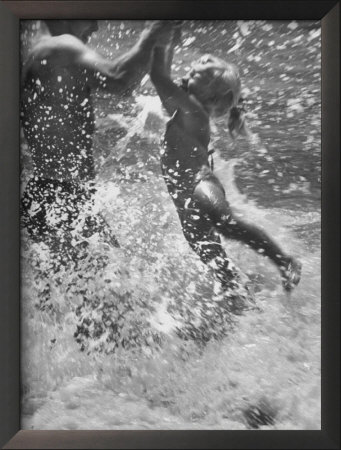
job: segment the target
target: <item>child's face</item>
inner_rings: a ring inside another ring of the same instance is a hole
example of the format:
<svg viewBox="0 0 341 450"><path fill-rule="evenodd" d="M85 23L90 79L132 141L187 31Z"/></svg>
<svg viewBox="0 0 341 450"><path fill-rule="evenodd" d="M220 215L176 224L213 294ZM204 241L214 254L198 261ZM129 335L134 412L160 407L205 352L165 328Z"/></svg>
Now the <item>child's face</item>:
<svg viewBox="0 0 341 450"><path fill-rule="evenodd" d="M198 62L194 63L186 81L187 82L188 92L192 95L201 103L208 114L214 117L218 117L222 116L228 112L231 106L233 95L232 91L221 93L217 88L211 73L213 64L211 59L206 60L201 58Z"/></svg>
<svg viewBox="0 0 341 450"><path fill-rule="evenodd" d="M202 105L209 115L215 117L219 117L225 115L229 110L231 106L230 96L228 100L226 95L222 96L214 89L210 89L200 75L193 75L188 80L188 90Z"/></svg>

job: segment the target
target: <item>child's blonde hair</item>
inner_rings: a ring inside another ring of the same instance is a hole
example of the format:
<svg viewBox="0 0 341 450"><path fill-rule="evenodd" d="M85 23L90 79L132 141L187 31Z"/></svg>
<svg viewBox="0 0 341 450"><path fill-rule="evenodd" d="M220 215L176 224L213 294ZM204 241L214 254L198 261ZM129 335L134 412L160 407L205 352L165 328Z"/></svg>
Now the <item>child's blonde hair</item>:
<svg viewBox="0 0 341 450"><path fill-rule="evenodd" d="M205 87L200 93L202 100L206 103L214 103L218 102L224 104L228 110L229 116L228 125L232 138L241 133L242 124L245 120L242 108L238 106L241 100L241 83L239 70L236 66L210 54L205 54L197 61L192 64L190 76L199 76L201 84Z"/></svg>

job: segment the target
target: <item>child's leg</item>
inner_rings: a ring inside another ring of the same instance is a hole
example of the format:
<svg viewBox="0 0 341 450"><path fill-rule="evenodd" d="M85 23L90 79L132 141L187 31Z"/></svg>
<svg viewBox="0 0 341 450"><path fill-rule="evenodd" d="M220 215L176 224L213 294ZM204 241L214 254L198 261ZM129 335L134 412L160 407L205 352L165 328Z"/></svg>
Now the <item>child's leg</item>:
<svg viewBox="0 0 341 450"><path fill-rule="evenodd" d="M243 221L232 216L230 222L216 227L223 235L229 238L238 240L249 246L256 251L270 258L278 268L281 275L283 286L286 290L291 290L299 283L301 272L301 264L292 257L284 253L275 241L264 231L258 227Z"/></svg>
<svg viewBox="0 0 341 450"><path fill-rule="evenodd" d="M195 206L195 202L191 202L190 207L185 210L180 216L182 224L183 233L191 247L201 259L205 263L212 269L216 278L222 287L223 301L226 306L230 308L231 312L238 314L246 310L254 307L254 298L241 278L237 269L228 257L221 243L219 234L215 230L212 222L208 215L204 214Z"/></svg>
<svg viewBox="0 0 341 450"><path fill-rule="evenodd" d="M217 278L221 282L222 286L228 288L235 287L239 280L238 273L232 262L228 258L226 253L221 244L220 238L214 229L214 225L208 216L201 214L200 210L195 207L192 204L181 217L182 229L185 237L191 247L204 263L213 267Z"/></svg>
<svg viewBox="0 0 341 450"><path fill-rule="evenodd" d="M299 282L301 265L288 255L287 256L274 240L264 231L258 227L243 221L234 217L225 196L224 190L220 182L215 176L200 181L195 190L194 197L201 210L211 218L217 230L226 238L238 240L249 246L256 251L270 258L278 268L282 276L284 288L290 290Z"/></svg>

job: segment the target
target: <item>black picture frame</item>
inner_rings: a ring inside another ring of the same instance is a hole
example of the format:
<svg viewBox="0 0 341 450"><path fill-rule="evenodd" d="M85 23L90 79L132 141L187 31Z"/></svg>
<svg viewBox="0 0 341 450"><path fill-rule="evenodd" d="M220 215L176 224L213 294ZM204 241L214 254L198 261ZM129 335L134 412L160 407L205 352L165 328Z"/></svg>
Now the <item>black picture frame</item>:
<svg viewBox="0 0 341 450"><path fill-rule="evenodd" d="M0 227L0 350L0 445L7 449L60 448L170 448L175 449L186 448L280 449L285 448L340 449L340 370L339 288L340 260L339 256L340 224L339 192L340 176L340 1L316 0L172 0L98 0L49 1L1 0L0 5L0 207L1 214ZM19 89L20 83L19 56L19 19L41 19L39 18L154 19L222 19L321 20L322 26L322 361L322 431L316 431L26 431L20 430L20 276L19 256L20 250L19 227Z"/></svg>

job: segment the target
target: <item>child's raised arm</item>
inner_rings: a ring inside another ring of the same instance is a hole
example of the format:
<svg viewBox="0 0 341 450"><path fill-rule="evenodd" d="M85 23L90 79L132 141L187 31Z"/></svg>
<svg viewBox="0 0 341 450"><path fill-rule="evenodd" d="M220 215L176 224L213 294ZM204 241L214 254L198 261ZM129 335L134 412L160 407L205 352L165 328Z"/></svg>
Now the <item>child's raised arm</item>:
<svg viewBox="0 0 341 450"><path fill-rule="evenodd" d="M174 47L179 40L180 29L177 27L174 32L173 38L170 44L166 47L155 47L153 56L150 76L163 105L167 111L169 115L173 115L177 109L182 109L184 112L191 113L197 112L198 106L183 89L175 84L171 78L171 67Z"/></svg>

